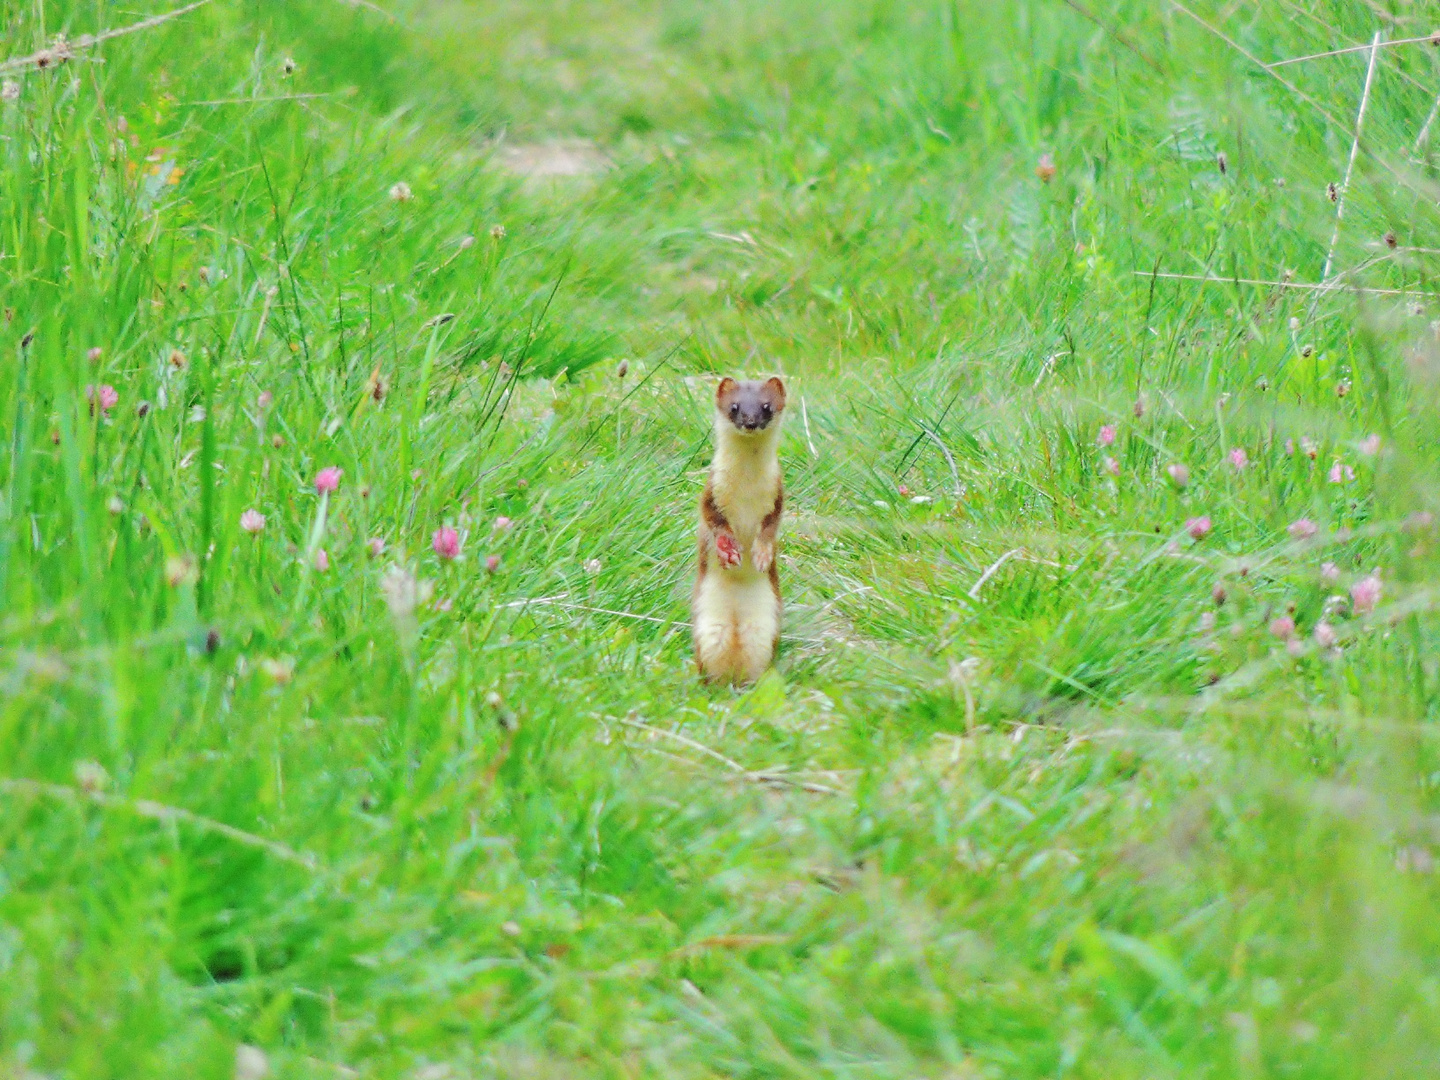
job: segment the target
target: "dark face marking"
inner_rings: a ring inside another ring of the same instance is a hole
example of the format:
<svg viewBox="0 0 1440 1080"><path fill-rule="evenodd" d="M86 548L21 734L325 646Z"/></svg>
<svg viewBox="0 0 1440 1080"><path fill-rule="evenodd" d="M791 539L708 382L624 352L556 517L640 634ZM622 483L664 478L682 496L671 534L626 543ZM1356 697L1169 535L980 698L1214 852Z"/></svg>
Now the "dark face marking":
<svg viewBox="0 0 1440 1080"><path fill-rule="evenodd" d="M721 416L740 432L757 433L766 429L784 410L786 397L784 385L780 379L773 377L765 381L740 381L727 377L722 380L717 388L716 401L717 409Z"/></svg>

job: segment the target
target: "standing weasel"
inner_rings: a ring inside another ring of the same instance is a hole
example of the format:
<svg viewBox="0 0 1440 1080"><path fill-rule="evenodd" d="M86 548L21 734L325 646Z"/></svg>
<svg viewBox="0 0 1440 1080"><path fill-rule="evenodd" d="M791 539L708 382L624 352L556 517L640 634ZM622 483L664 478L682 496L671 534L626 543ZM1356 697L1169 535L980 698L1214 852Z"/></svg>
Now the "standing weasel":
<svg viewBox="0 0 1440 1080"><path fill-rule="evenodd" d="M700 504L697 578L692 596L692 630L697 667L709 682L753 683L771 663L778 643L782 607L776 558L776 539L783 505L783 485L777 454L780 419L787 397L781 379L741 382L726 376L716 391L715 453Z"/></svg>

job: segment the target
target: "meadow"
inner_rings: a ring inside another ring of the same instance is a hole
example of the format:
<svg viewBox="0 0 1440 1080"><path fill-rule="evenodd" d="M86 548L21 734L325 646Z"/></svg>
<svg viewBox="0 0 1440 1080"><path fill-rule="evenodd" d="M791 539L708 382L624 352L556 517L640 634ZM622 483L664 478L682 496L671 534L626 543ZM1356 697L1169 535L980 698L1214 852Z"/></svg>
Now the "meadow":
<svg viewBox="0 0 1440 1080"><path fill-rule="evenodd" d="M1440 1073L1440 551L1440 158L1440 4L1430 0L928 0L321 0L124 7L97 0L0 0L0 1078L916 1078L1415 1077ZM745 691L707 687L694 674L686 618L718 377L785 376L784 636L776 669Z"/></svg>

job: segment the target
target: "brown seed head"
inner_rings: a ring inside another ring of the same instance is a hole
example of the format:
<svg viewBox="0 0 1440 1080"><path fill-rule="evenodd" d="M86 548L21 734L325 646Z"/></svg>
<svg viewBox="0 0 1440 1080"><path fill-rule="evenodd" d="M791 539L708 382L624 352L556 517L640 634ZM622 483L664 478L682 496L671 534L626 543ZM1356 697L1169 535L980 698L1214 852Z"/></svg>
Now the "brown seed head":
<svg viewBox="0 0 1440 1080"><path fill-rule="evenodd" d="M165 566L165 577L168 585L175 587L195 584L198 580L199 573L198 566L194 556L189 554L168 557Z"/></svg>
<svg viewBox="0 0 1440 1080"><path fill-rule="evenodd" d="M378 367L372 373L367 384L367 391L370 397L377 403L383 402L388 392L388 380L382 375Z"/></svg>
<svg viewBox="0 0 1440 1080"><path fill-rule="evenodd" d="M44 70L64 64L73 57L73 50L64 35L60 34L54 38L50 47L37 54L35 60L37 69Z"/></svg>

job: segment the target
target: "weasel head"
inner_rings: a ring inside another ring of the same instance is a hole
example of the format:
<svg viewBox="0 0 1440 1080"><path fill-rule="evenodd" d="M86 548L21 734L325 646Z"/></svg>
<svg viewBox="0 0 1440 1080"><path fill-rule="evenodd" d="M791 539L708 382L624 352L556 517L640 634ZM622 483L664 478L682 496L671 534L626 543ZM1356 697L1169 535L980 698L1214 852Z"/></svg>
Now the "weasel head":
<svg viewBox="0 0 1440 1080"><path fill-rule="evenodd" d="M722 431L728 430L743 436L758 436L774 425L778 426L778 421L785 408L786 394L783 382L777 376L764 381L741 381L728 377L721 379L716 392L717 423Z"/></svg>

